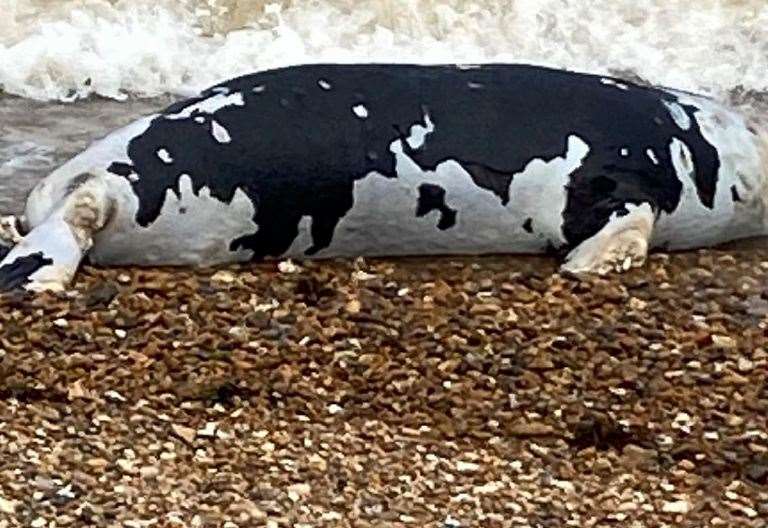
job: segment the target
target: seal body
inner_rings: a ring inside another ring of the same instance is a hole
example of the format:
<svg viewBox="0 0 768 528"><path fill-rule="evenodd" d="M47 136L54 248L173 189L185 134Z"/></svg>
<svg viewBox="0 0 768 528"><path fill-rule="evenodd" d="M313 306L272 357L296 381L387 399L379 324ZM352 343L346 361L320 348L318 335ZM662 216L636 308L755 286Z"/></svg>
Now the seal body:
<svg viewBox="0 0 768 528"><path fill-rule="evenodd" d="M438 66L369 64L339 65L323 64L291 67L248 75L224 83L110 134L55 171L31 192L25 213L31 229L41 225L78 189L99 187L88 198L97 207L87 218L104 218L90 227L89 258L96 264L201 265L266 258L454 254L569 252L587 268L608 257L644 256L649 245L677 249L698 247L765 233L767 145L763 132L741 115L707 98L672 90L642 86L617 79L524 65ZM635 242L607 243L627 231L636 234Z"/></svg>

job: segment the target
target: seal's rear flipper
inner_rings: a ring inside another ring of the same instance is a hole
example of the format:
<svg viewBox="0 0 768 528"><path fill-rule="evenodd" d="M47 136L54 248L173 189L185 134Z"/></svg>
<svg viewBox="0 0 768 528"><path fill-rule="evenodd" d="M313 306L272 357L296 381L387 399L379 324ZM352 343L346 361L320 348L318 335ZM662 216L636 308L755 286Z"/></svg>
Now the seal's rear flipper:
<svg viewBox="0 0 768 528"><path fill-rule="evenodd" d="M645 203L640 205L626 204L624 214L614 213L607 224L597 233L581 243L569 253L560 269L568 274L578 275L586 273L606 274L612 271L621 272L643 265L646 259L655 220L655 213L649 204Z"/></svg>
<svg viewBox="0 0 768 528"><path fill-rule="evenodd" d="M95 178L84 183L64 198L63 204L19 241L0 261L0 292L21 287L33 291L62 291L70 283L85 254L91 246L93 234L105 224L108 211L108 204L104 184Z"/></svg>
<svg viewBox="0 0 768 528"><path fill-rule="evenodd" d="M5 291L21 287L34 291L48 290L57 291L63 290L73 277L84 254L68 224L61 217L53 217L34 229L17 245L8 253L0 264L0 291Z"/></svg>

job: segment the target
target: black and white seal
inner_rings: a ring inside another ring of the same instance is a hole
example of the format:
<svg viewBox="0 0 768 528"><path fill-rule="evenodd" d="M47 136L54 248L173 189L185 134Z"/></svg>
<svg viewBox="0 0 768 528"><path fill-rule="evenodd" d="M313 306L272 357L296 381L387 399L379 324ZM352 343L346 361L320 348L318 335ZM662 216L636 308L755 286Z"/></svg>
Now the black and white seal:
<svg viewBox="0 0 768 528"><path fill-rule="evenodd" d="M86 253L93 264L204 265L269 258L559 252L567 254L563 268L573 273L620 271L643 263L650 246L682 250L766 233L768 189L768 135L744 116L708 98L673 90L642 86L618 79L522 65L324 65L289 67L235 78L110 134L53 172L30 193L20 231L12 220L1 230L13 247L0 263L0 288L61 289L68 284Z"/></svg>

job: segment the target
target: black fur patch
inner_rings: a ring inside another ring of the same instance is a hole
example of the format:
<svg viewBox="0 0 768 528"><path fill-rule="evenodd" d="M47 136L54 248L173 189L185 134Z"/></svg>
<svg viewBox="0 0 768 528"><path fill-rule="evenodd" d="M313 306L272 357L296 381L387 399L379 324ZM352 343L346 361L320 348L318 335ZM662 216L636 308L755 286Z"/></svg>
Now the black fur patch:
<svg viewBox="0 0 768 528"><path fill-rule="evenodd" d="M418 190L419 194L416 215L418 217L422 217L434 210L438 210L441 214L437 227L441 230L447 230L455 225L457 212L446 205L445 198L446 192L444 188L431 184L421 184Z"/></svg>
<svg viewBox="0 0 768 528"><path fill-rule="evenodd" d="M129 164L117 162L113 162L108 168L107 170L112 173L121 176L126 177L135 172L135 168Z"/></svg>
<svg viewBox="0 0 768 528"><path fill-rule="evenodd" d="M497 195L503 204L515 198L508 195L511 181L534 159L550 160L565 155L569 136L575 135L589 145L590 151L580 167L571 173L562 228L569 246L574 246L598 232L625 203L649 203L655 211L673 212L679 204L682 187L667 148L674 137L685 143L692 154L696 188L702 205L713 207L720 162L716 151L701 133L692 107L681 105L693 124L684 132L676 125L664 103L678 100L669 92L625 82L626 90L604 84L600 77L524 65L487 65L466 71L452 66L380 65L317 65L277 69L240 77L166 109L164 115L177 113L227 88L229 94L241 93L245 104L225 106L210 114L197 111L188 118L156 117L146 131L129 142L128 152L132 165L114 162L109 170L126 176L135 170L141 177L131 185L139 200L136 222L146 227L157 219L169 188L177 193L181 173L190 175L195 193L207 186L215 198L229 204L239 187L254 204L257 232L232 241L231 249L253 249L256 258L282 255L296 239L301 218L311 216L313 244L309 255L330 245L337 224L353 206L353 183L375 172L389 178L397 178L396 162L389 145L406 137L414 124L423 123L426 110L435 126L419 148L412 149L404 142L405 153L425 171L433 171L441 163L452 159L468 171L476 185ZM620 144L634 152L656 151L658 165L645 156L620 157ZM161 144L174 153L174 164L163 163L155 153ZM213 125L224 127L232 141L219 143L212 133ZM356 104L364 105L368 113L363 118L352 111ZM320 79L331 84L330 90L318 85Z"/></svg>
<svg viewBox="0 0 768 528"><path fill-rule="evenodd" d="M85 183L90 180L92 176L87 173L81 173L73 178L69 183L67 188L68 192L72 192L77 189Z"/></svg>
<svg viewBox="0 0 768 528"><path fill-rule="evenodd" d="M53 260L44 256L42 252L38 252L18 258L11 262L0 267L0 291L9 291L21 287L30 282L29 277L43 267L49 265L53 264Z"/></svg>
<svg viewBox="0 0 768 528"><path fill-rule="evenodd" d="M533 219L531 218L527 218L523 225L523 229L527 232L529 233L533 233L533 226L532 228L533 223Z"/></svg>
<svg viewBox="0 0 768 528"><path fill-rule="evenodd" d="M735 185L731 185L731 192L732 198L734 202L741 202L742 200Z"/></svg>

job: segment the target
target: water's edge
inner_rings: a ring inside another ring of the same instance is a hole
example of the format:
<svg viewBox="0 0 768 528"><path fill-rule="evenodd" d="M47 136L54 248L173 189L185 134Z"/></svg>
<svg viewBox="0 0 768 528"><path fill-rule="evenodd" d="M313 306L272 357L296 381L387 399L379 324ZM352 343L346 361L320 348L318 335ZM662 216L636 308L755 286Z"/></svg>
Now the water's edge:
<svg viewBox="0 0 768 528"><path fill-rule="evenodd" d="M81 151L92 142L106 135L112 130L127 124L139 117L153 112L170 104L175 98L168 96L146 99L131 99L122 102L98 97L93 97L73 104L37 101L11 96L0 96L0 214L17 214L22 211L26 195L32 187L54 169Z"/></svg>

